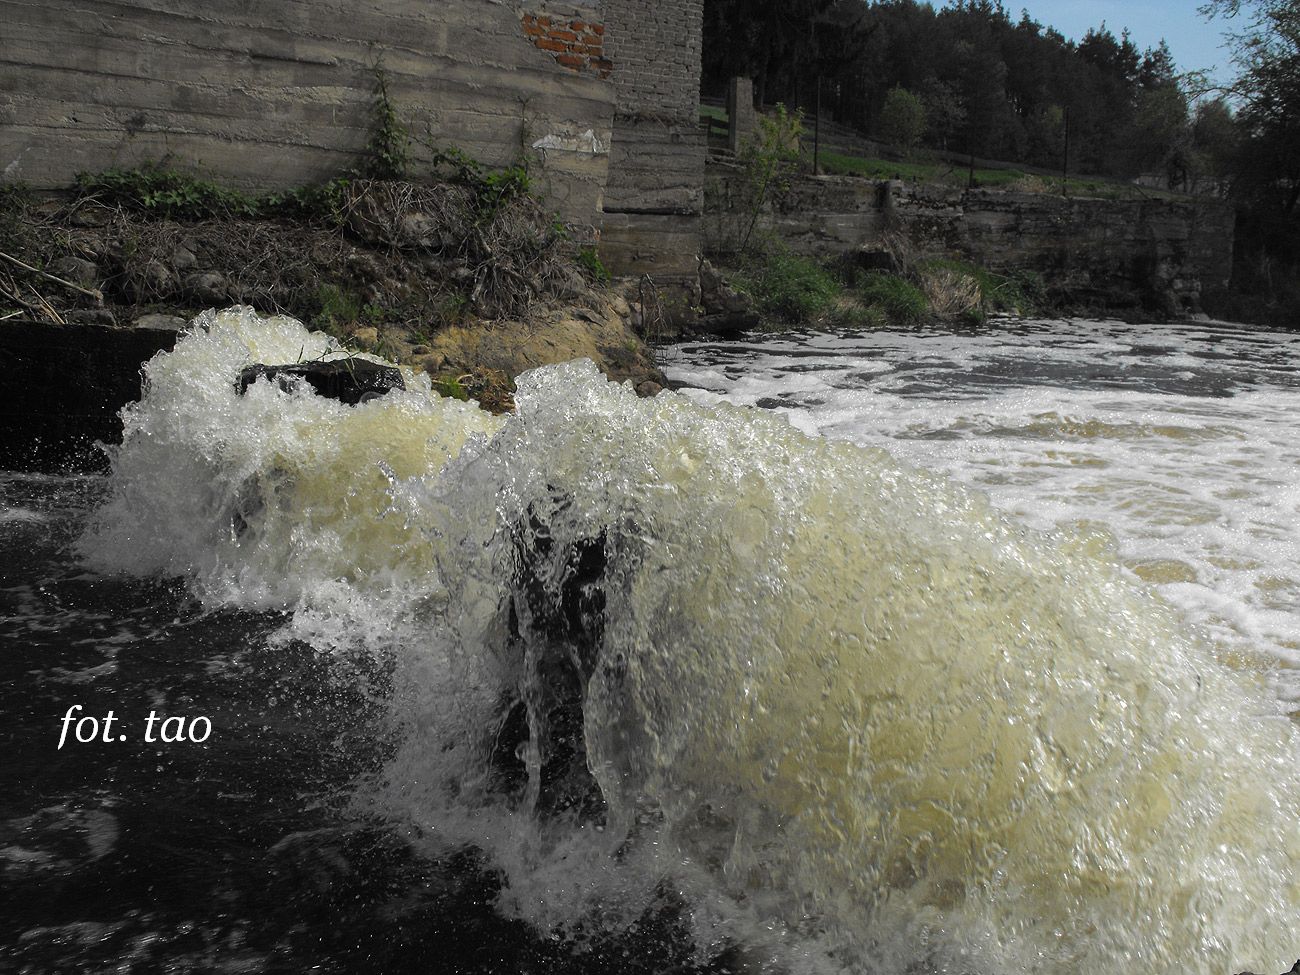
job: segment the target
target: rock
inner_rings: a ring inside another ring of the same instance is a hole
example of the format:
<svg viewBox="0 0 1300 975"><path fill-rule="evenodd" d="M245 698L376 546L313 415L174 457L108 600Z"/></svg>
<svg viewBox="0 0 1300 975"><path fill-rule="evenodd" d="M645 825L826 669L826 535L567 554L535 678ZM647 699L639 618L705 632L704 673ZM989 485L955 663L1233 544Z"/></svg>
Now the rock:
<svg viewBox="0 0 1300 975"><path fill-rule="evenodd" d="M351 336L352 341L358 346L363 348L370 349L377 347L379 340L379 336L378 329L374 327L363 327L354 331Z"/></svg>
<svg viewBox="0 0 1300 975"><path fill-rule="evenodd" d="M638 395L643 398L652 398L662 391L663 387L658 383L652 380L645 380L637 385L635 388Z"/></svg>
<svg viewBox="0 0 1300 975"><path fill-rule="evenodd" d="M550 289L556 296L566 299L578 299L587 295L590 289L586 281L578 271L571 269L565 269L563 275L557 280L551 283Z"/></svg>
<svg viewBox="0 0 1300 975"><path fill-rule="evenodd" d="M438 249L443 245L438 233L438 224L433 218L423 213L416 212L404 214L400 219L397 230L398 245L407 248L423 248Z"/></svg>
<svg viewBox="0 0 1300 975"><path fill-rule="evenodd" d="M631 314L631 308L626 299L616 294L611 301L611 305L613 310L616 315L625 320L629 318Z"/></svg>
<svg viewBox="0 0 1300 975"><path fill-rule="evenodd" d="M421 354L414 355L408 360L410 365L417 370L421 370L431 375L435 375L447 365L447 359L443 354L426 352Z"/></svg>
<svg viewBox="0 0 1300 975"><path fill-rule="evenodd" d="M107 309L75 309L63 313L62 317L69 323L111 326L116 326L116 319L112 312Z"/></svg>
<svg viewBox="0 0 1300 975"><path fill-rule="evenodd" d="M139 278L141 289L146 296L158 298L168 296L176 292L180 286L176 275L168 268L157 260L151 260L144 265Z"/></svg>
<svg viewBox="0 0 1300 975"><path fill-rule="evenodd" d="M84 227L104 227L111 221L115 211L94 203L85 203L78 207L69 217L69 221L73 226Z"/></svg>
<svg viewBox="0 0 1300 975"><path fill-rule="evenodd" d="M428 345L421 344L419 345L415 345L411 350L411 355L416 356L426 355L432 351Z"/></svg>
<svg viewBox="0 0 1300 975"><path fill-rule="evenodd" d="M217 306L226 303L229 297L229 291L226 279L220 274L213 271L189 275L185 280L184 289L187 297L201 304Z"/></svg>
<svg viewBox="0 0 1300 975"><path fill-rule="evenodd" d="M196 267L197 263L197 259L193 250L183 245L179 245L173 251L171 257L171 265L174 270L179 273L183 273Z"/></svg>
<svg viewBox="0 0 1300 975"><path fill-rule="evenodd" d="M237 389L242 396L252 384L263 379L276 384L282 389L288 390L295 379L306 381L318 396L337 400L349 405L358 405L396 390L402 390L406 388L398 368L355 358L285 365L254 364L243 369L236 384Z"/></svg>
<svg viewBox="0 0 1300 975"><path fill-rule="evenodd" d="M92 289L96 287L100 278L100 273L98 267L90 261L76 257L66 257L53 262L48 269L50 273L67 281L87 289Z"/></svg>
<svg viewBox="0 0 1300 975"><path fill-rule="evenodd" d="M132 323L132 327L142 329L148 329L164 331L179 331L185 329L189 324L188 320L180 316L167 314L151 313L136 318Z"/></svg>
<svg viewBox="0 0 1300 975"><path fill-rule="evenodd" d="M744 320L752 314L757 325L757 317L753 312L752 299L728 285L722 277L707 260L700 262L700 299L706 317L717 316L729 316L736 322Z"/></svg>

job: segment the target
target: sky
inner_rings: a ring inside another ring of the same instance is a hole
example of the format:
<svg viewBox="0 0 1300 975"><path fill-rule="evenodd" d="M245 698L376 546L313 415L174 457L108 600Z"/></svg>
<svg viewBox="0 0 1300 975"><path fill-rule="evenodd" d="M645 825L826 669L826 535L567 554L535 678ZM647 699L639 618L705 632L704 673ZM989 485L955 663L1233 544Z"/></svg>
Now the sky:
<svg viewBox="0 0 1300 975"><path fill-rule="evenodd" d="M1069 38L1079 41L1089 28L1097 27L1104 21L1108 29L1118 37L1125 26L1130 29L1132 42L1141 50L1157 46L1162 38L1166 40L1180 72L1199 69L1211 71L1211 76L1221 81L1229 80L1233 73L1228 52L1220 47L1227 22L1220 18L1208 21L1196 12L1204 0L1004 0L1004 5L1014 19L1018 19L1020 10L1027 9L1033 19L1046 26L1050 25Z"/></svg>

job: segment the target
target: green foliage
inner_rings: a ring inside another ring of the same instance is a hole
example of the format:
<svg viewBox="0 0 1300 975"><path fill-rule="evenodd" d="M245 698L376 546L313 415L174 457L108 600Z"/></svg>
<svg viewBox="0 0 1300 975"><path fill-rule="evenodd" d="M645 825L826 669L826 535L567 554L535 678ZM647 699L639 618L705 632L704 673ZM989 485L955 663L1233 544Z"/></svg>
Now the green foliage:
<svg viewBox="0 0 1300 975"><path fill-rule="evenodd" d="M913 149L919 142L927 127L926 110L922 100L915 94L899 86L895 86L888 93L881 111L877 129L880 139L905 150Z"/></svg>
<svg viewBox="0 0 1300 975"><path fill-rule="evenodd" d="M758 135L744 146L739 157L742 168L739 205L744 225L736 248L742 253L749 250L759 218L767 206L779 203L788 192L793 179L800 167L800 142L803 132L802 111L790 113L783 104L778 104L772 114L760 116Z"/></svg>
<svg viewBox="0 0 1300 975"><path fill-rule="evenodd" d="M261 215L311 219L323 219L331 223L338 224L342 222L348 200L348 191L352 179L342 175L324 183L308 185L270 194L260 201Z"/></svg>
<svg viewBox="0 0 1300 975"><path fill-rule="evenodd" d="M596 249L592 247L584 247L579 250L575 258L576 262L590 279L602 285L610 282L611 276L603 264Z"/></svg>
<svg viewBox="0 0 1300 975"><path fill-rule="evenodd" d="M765 317L791 324L811 323L830 309L842 290L834 275L812 259L793 254L783 247L777 245L750 255L735 282L754 299L759 310Z"/></svg>
<svg viewBox="0 0 1300 975"><path fill-rule="evenodd" d="M929 303L924 293L915 285L899 276L883 272L872 272L859 277L856 286L856 290L865 304L879 308L892 325L913 325L924 321L929 312Z"/></svg>
<svg viewBox="0 0 1300 975"><path fill-rule="evenodd" d="M432 384L434 391L443 396L465 402L470 398L468 392L458 377L447 376L433 379Z"/></svg>
<svg viewBox="0 0 1300 975"><path fill-rule="evenodd" d="M389 94L387 75L381 65L376 63L372 69L375 79L375 91L374 114L370 139L367 148L367 154L362 167L362 174L370 178L392 180L403 179L408 175L411 137L409 130L399 117Z"/></svg>
<svg viewBox="0 0 1300 975"><path fill-rule="evenodd" d="M310 323L313 328L338 337L343 335L346 327L362 320L369 309L364 307L359 296L332 283L319 285L316 293L314 303L316 310L311 316Z"/></svg>
<svg viewBox="0 0 1300 975"><path fill-rule="evenodd" d="M532 194L534 186L526 159L503 169L495 170L474 159L456 146L434 150L432 162L434 173L437 178L468 187L474 192L476 208L482 220L490 220L514 199Z"/></svg>
<svg viewBox="0 0 1300 975"><path fill-rule="evenodd" d="M252 217L259 215L260 203L256 198L219 186L215 183L170 167L165 161L146 163L135 169L111 169L98 173L81 173L76 176L76 185L81 196L94 196L105 203L142 211L157 218L184 220L197 220L217 218Z"/></svg>

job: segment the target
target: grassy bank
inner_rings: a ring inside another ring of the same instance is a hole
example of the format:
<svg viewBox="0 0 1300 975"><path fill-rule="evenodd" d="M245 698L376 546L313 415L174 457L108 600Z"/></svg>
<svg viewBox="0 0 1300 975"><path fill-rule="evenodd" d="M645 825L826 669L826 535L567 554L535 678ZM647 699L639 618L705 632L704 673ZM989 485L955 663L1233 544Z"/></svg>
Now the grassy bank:
<svg viewBox="0 0 1300 975"><path fill-rule="evenodd" d="M982 324L992 315L1007 313L1023 315L1047 314L1049 310L1042 278L1032 273L1004 276L965 262L945 259L913 259L902 253L893 253L889 268L867 269L844 260L827 264L793 253L778 243L770 243L730 268L730 280L753 299L768 328L778 329L796 326L828 328L906 327L939 322Z"/></svg>

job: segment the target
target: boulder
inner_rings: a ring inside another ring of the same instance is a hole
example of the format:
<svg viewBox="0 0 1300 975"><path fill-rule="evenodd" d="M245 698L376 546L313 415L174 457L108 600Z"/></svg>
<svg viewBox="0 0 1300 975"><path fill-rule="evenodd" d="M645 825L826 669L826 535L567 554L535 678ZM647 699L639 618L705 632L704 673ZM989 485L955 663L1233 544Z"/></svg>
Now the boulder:
<svg viewBox="0 0 1300 975"><path fill-rule="evenodd" d="M399 369L358 358L347 358L323 362L314 362L283 365L254 364L242 369L235 387L242 396L254 382L264 379L287 391L295 381L305 381L318 396L336 400L354 406L384 395L393 390L402 390L406 388Z"/></svg>

